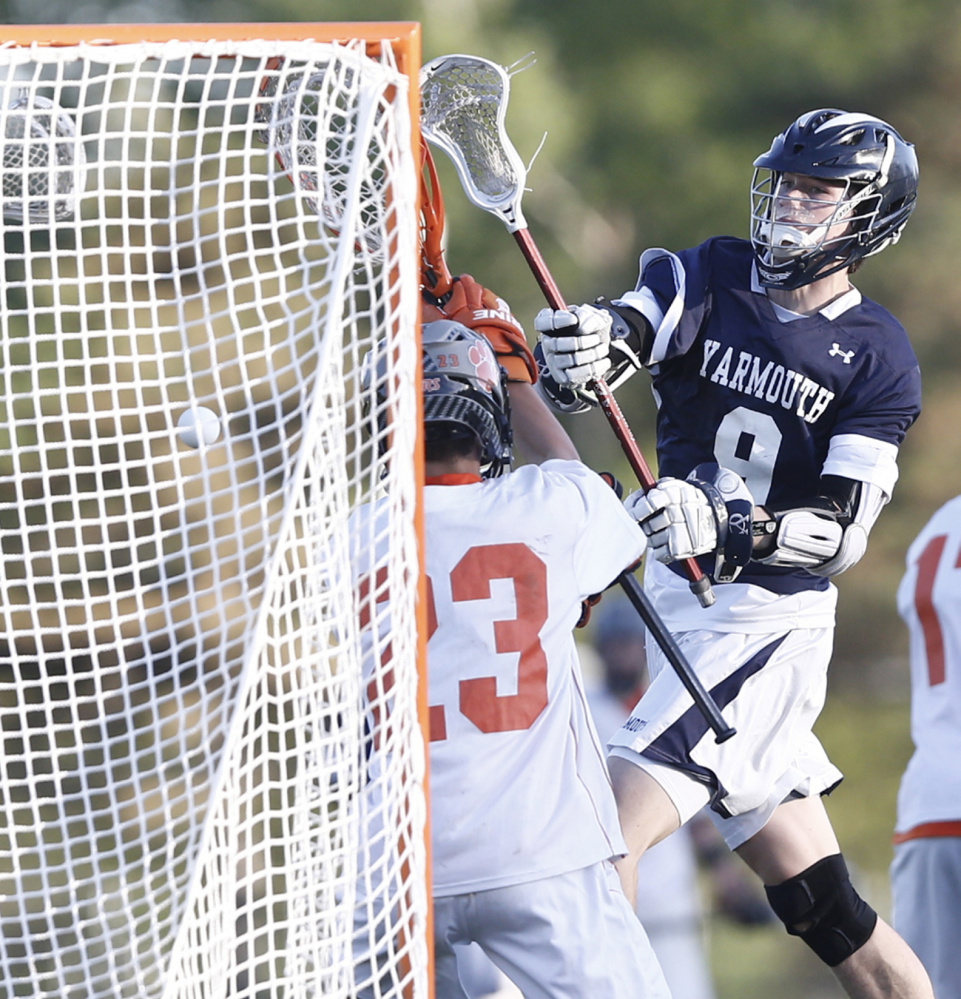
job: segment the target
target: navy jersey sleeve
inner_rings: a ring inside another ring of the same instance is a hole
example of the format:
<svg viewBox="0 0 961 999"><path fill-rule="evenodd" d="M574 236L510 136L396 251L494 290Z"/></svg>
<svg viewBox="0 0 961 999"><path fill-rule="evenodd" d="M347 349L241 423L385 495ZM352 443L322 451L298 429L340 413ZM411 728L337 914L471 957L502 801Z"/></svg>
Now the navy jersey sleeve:
<svg viewBox="0 0 961 999"><path fill-rule="evenodd" d="M858 373L849 382L840 400L833 428L834 435L857 434L900 446L908 429L917 418L921 408L921 376L918 364L903 327L883 308L870 300L865 300L848 329L852 342L860 341L861 347L852 359Z"/></svg>
<svg viewBox="0 0 961 999"><path fill-rule="evenodd" d="M663 250L649 250L641 257L641 271L635 292L645 291L653 296L659 306L664 319L655 329L654 343L648 363L655 364L684 354L694 345L711 306L711 266L710 241L700 246L675 253Z"/></svg>

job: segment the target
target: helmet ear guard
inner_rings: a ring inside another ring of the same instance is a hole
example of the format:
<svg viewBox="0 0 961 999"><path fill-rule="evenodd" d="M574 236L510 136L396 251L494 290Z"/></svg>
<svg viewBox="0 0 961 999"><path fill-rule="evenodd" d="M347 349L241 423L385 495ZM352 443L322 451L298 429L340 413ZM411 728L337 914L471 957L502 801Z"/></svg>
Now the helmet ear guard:
<svg viewBox="0 0 961 999"><path fill-rule="evenodd" d="M774 139L771 148L756 160L752 191L751 235L761 285L789 290L801 287L872 255L897 242L916 204L918 169L914 148L885 122L872 116L825 108L803 115ZM775 202L779 180L786 173L846 184L846 189L831 218L815 232L788 233L775 217ZM852 221L848 230L832 240L825 239L830 227L848 218Z"/></svg>

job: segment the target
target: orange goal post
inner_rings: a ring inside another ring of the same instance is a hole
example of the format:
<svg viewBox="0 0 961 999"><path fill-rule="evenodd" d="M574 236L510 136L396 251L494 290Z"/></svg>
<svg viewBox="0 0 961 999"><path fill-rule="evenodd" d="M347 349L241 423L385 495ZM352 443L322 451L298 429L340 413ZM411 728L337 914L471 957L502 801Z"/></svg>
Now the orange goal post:
<svg viewBox="0 0 961 999"><path fill-rule="evenodd" d="M411 23L5 26L0 55L2 286L0 290L0 982L10 999L299 999L313 996L428 999L430 978L419 393L418 116L419 26Z"/></svg>

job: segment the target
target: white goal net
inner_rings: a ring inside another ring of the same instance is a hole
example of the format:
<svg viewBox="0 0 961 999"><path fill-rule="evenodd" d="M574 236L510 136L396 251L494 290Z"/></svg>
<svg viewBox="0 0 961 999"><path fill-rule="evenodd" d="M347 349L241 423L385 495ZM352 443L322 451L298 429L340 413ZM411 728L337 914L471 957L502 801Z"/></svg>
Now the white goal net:
<svg viewBox="0 0 961 999"><path fill-rule="evenodd" d="M172 999L426 996L428 974L423 715L418 685L417 381L417 176L409 89L417 74L418 39L364 25L354 40L257 39L252 24L231 41L225 25L192 25L193 38L134 42L130 27L0 47L0 120L3 256L0 295L0 994L11 997ZM381 506L376 531L351 539L352 513L373 500ZM377 573L356 585L352 561L378 551ZM362 381L363 358L378 343L379 381ZM365 642L364 631L384 631L388 592L390 644ZM323 39L323 25L298 25L301 34Z"/></svg>

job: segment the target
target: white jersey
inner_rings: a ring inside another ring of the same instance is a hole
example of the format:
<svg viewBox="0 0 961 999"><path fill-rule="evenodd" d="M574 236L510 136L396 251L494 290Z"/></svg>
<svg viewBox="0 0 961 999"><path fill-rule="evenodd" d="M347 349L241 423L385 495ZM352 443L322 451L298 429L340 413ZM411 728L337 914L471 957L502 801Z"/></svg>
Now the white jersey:
<svg viewBox="0 0 961 999"><path fill-rule="evenodd" d="M957 765L961 754L961 497L954 498L937 511L908 549L906 572L898 590L898 608L910 631L912 737L916 748L902 780L898 802L897 833L904 834L925 823L961 821L961 768Z"/></svg>
<svg viewBox="0 0 961 999"><path fill-rule="evenodd" d="M834 628L838 591L831 581L823 590L801 590L795 593L776 593L763 587L738 581L714 586L715 603L707 608L702 607L692 592L688 580L653 558L645 559L644 584L655 610L672 634L700 630L756 635L782 631L788 628Z"/></svg>
<svg viewBox="0 0 961 999"><path fill-rule="evenodd" d="M431 598L428 654L431 731L430 766L434 895L447 896L523 883L578 869L626 852L601 748L589 716L572 630L581 612L581 599L604 589L644 551L643 535L604 480L578 461L552 461L524 467L502 478L469 484L429 485L425 488L426 562Z"/></svg>

